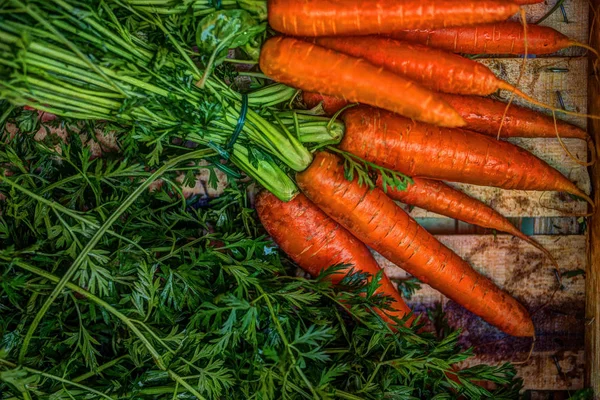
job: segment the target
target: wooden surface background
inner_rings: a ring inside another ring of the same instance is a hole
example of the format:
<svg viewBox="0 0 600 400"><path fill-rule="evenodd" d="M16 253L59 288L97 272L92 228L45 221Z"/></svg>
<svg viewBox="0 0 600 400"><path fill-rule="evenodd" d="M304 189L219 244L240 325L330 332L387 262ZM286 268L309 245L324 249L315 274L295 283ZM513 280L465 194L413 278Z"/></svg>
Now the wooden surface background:
<svg viewBox="0 0 600 400"><path fill-rule="evenodd" d="M600 217L593 217L590 221L588 256L586 274L586 306L585 310L586 324L585 336L586 372L586 384L594 390L596 400L600 398ZM600 82L595 74L590 77L588 85L589 111L596 115L600 115ZM591 168L593 185L595 189L594 199L596 205L600 204L600 166L596 165ZM589 130L596 143L596 152L600 147L600 121L594 120L590 123ZM600 49L600 29L598 23L594 23L590 43L596 50ZM600 10L600 0L593 0L592 5L596 11ZM592 60L589 65L593 65Z"/></svg>
<svg viewBox="0 0 600 400"><path fill-rule="evenodd" d="M418 209L409 210L412 216L476 268L521 301L532 312L537 336L531 359L517 367L530 399L567 398L576 390L593 383L600 395L600 357L589 357L591 352L598 353L600 336L600 305L586 303L586 289L600 292L598 276L591 272L587 255L586 221L579 217L586 214L588 205L563 194L504 190L470 185L456 185L466 192L488 203L530 234L556 257L561 267L561 272L574 275L563 280L564 288L560 290L551 263L535 248L513 237L494 233ZM591 70L583 49L572 48L548 57L527 59L526 73L518 80L523 58L494 58L478 60L489 67L501 77L541 101L559 108L558 91L563 98L566 109L583 113L588 111L588 80ZM409 301L419 312L440 302L448 314L452 325L464 329L463 344L474 347L476 356L471 362L499 363L526 360L532 340L509 337L461 308L429 287L424 287ZM517 139L515 143L529 150L555 167L589 193L592 187L589 171L569 158L555 139ZM560 9L542 23L558 30L579 41L589 42L589 0L565 0L566 22ZM535 6L526 6L528 21L538 21L558 0L548 0ZM587 144L580 140L565 140L570 150L583 160L587 159ZM407 276L401 269L382 258L377 257L390 276L399 280ZM592 237L600 243L600 220L591 222ZM585 128L587 124L586 118L563 116L566 120ZM589 104L591 113L600 114L600 101ZM596 188L600 183L600 173L592 177ZM600 260L600 247L590 255ZM515 104L527 105L524 101L516 98ZM509 94L501 92L496 97L505 98ZM550 67L568 71L551 72ZM590 340L590 332L595 332L595 340Z"/></svg>

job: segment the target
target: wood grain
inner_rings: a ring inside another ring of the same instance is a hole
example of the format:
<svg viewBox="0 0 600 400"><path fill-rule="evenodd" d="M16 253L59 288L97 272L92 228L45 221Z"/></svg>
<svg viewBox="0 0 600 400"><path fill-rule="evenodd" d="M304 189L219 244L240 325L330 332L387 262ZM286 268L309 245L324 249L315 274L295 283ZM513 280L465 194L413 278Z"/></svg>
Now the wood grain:
<svg viewBox="0 0 600 400"><path fill-rule="evenodd" d="M527 363L517 366L520 376L524 379L525 389L546 390L573 390L583 387L584 365L584 316L585 282L583 275L563 279L564 290L559 291L552 297L558 286L552 265L539 251L522 241L505 235L496 236L488 235L444 235L436 237L481 272L520 301L532 312L545 305L543 309L533 315L537 339L532 357ZM530 339L510 337L491 326L429 287L425 285L408 303L418 312L441 302L449 318L450 325L463 329L461 341L466 346L475 346L475 357L470 364L526 360L531 343ZM548 249L559 261L563 272L582 270L586 263L586 237L582 235L567 236L539 236L533 237ZM377 260L391 278L402 279L408 277L405 272L376 253ZM556 362L561 366L562 374L558 373Z"/></svg>
<svg viewBox="0 0 600 400"><path fill-rule="evenodd" d="M586 374L586 385L594 389L595 399L600 399L600 217L596 216L590 219L589 230L589 246L588 253L589 257L586 272L586 299L585 316L587 322L585 326ZM591 113L600 114L600 83L596 78L591 78L588 85L589 101L589 108ZM594 200L596 205L600 204L600 166L596 165L591 168L593 185L595 190ZM590 133L595 140L596 148L600 150L600 121L594 119L590 124ZM600 50L600 29L596 23L592 36L592 46ZM593 5L596 10L600 10L600 0L594 0Z"/></svg>

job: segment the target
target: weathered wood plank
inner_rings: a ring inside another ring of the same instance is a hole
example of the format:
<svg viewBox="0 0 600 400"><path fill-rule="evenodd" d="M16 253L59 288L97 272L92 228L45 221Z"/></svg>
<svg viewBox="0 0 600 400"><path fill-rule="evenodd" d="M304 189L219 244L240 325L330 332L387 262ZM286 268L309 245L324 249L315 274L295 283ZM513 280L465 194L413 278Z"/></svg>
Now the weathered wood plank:
<svg viewBox="0 0 600 400"><path fill-rule="evenodd" d="M586 272L586 302L585 315L587 322L585 328L586 373L586 385L592 388L595 394L595 399L600 399L600 217L597 215L590 220L589 238L588 261ZM589 95L589 108L591 113L600 113L600 82L596 79L589 79L588 91ZM596 205L600 204L600 167L597 163L592 169L592 180L595 191L594 201ZM595 140L597 150L600 149L600 121L594 120L590 125L590 133ZM600 28L596 22L592 36L592 46L600 50ZM600 10L600 0L593 0L592 4L596 10Z"/></svg>
<svg viewBox="0 0 600 400"><path fill-rule="evenodd" d="M532 357L527 363L517 366L520 375L524 380L526 389L545 390L574 390L583 386L584 350L584 320L585 280L582 275L562 279L565 289L552 296L558 286L551 263L537 250L520 240L505 235L491 236L442 235L436 237L481 272L520 301L532 312L537 338ZM471 363L485 362L494 363L525 360L531 344L530 339L510 337L499 331L429 287L425 286L408 302L417 312L441 302L448 315L451 326L463 328L462 342L466 346L474 346L476 356ZM536 240L546 247L559 261L563 272L584 269L586 262L586 237L582 235L570 236L535 236ZM403 279L407 276L405 272L377 254L377 260L391 278ZM560 363L562 374L557 373L556 362ZM542 310L534 312L544 305Z"/></svg>
<svg viewBox="0 0 600 400"><path fill-rule="evenodd" d="M551 58L527 59L523 73L520 78L523 63L523 59L507 58L477 60L488 67L500 78L516 86L525 93L543 103L560 108L560 103L556 92L560 91L567 110L582 113L587 113L587 94L588 62L587 58ZM560 118L585 128L587 122L585 118L561 114ZM515 96L514 103L532 108L549 114L547 110L538 106L530 105L527 101ZM498 97L507 100L510 96L510 92L502 91ZM550 68L568 70L568 72L551 72Z"/></svg>

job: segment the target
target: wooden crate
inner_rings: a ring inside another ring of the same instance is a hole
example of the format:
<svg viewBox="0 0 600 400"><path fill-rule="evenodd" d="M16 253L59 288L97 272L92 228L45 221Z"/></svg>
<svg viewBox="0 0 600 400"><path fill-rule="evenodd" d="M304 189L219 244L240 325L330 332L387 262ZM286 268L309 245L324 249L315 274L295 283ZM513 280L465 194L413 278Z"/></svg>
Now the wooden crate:
<svg viewBox="0 0 600 400"><path fill-rule="evenodd" d="M558 285L552 264L535 248L511 236L499 235L418 209L408 211L422 224L437 235L440 240L479 270L520 300L532 312L537 337L533 352L528 361L516 367L531 398L561 398L560 391L566 399L575 391L591 385L600 398L600 219L591 219L588 240L585 218L588 205L563 194L504 190L460 184L456 186L489 204L523 228L555 256L564 272L572 272L574 276L564 279L564 289L556 292ZM600 83L591 75L593 70L582 49L567 49L550 57L527 59L526 75L521 78L519 86L523 91L546 103L559 107L558 91L569 110L600 115ZM409 302L418 311L440 302L448 313L452 325L464 329L463 344L474 347L476 356L470 363L501 363L507 361L519 362L528 359L531 340L507 336L430 288L425 286ZM518 139L515 143L529 150L562 172L588 193L600 186L600 169L596 168L592 173L569 158L555 139ZM586 0L565 0L565 9L569 23L565 22L560 9L543 23L583 42L589 42L590 3ZM495 58L478 60L488 66L504 79L514 84L518 79L522 58ZM529 21L535 21L555 4L556 0L547 1L527 8ZM569 149L583 160L587 158L587 144L580 140L565 140ZM377 257L390 277L401 278L407 276L403 271L383 258ZM585 128L587 124L586 118L566 117L573 123ZM600 121L595 120L588 127L596 136L600 135ZM594 36L600 44L600 30L594 30ZM557 67L569 72L553 72Z"/></svg>

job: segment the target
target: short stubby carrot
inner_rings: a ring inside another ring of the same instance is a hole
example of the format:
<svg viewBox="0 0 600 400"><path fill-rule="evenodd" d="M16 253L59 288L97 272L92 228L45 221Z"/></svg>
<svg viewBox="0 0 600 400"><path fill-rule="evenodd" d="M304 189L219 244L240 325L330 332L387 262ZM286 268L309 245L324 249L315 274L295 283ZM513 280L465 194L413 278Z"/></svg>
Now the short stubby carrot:
<svg viewBox="0 0 600 400"><path fill-rule="evenodd" d="M466 124L463 128L481 133L490 136L497 137L499 132L501 138L523 137L528 138L554 138L558 135L562 138L575 138L589 141L589 136L585 130L556 118L556 125L553 117L528 108L515 105L506 110L506 103L489 98L448 94L440 94L440 97L453 107L461 116ZM331 116L350 103L342 99L310 92L302 92L302 101L309 108L315 108L320 102L326 114Z"/></svg>
<svg viewBox="0 0 600 400"><path fill-rule="evenodd" d="M508 219L486 204L441 181L415 177L412 184L407 185L406 190L398 190L389 187L385 187L387 196L394 200L451 218L482 227L508 233L528 243L544 253L554 265L558 266L552 254L540 244L517 229ZM383 183L380 176L377 182L379 188L383 189Z"/></svg>
<svg viewBox="0 0 600 400"><path fill-rule="evenodd" d="M373 278L381 269L367 247L343 227L329 217L301 193L289 202L283 202L268 191L263 191L257 196L256 209L261 222L271 237L288 256L305 271L314 277L318 276L322 271L334 266L342 264L349 264L348 268L329 276L333 284L338 284L347 273L352 269L356 272L369 273ZM385 273L381 278L379 287L376 293L388 296L393 299L389 310L377 312L387 321L392 322L385 314L401 319L412 312Z"/></svg>
<svg viewBox="0 0 600 400"><path fill-rule="evenodd" d="M590 138L585 130L556 118L556 125L553 117L525 107L518 106L513 104L506 110L506 103L489 98L446 94L441 94L442 98L447 102L462 116L466 123L463 128L496 137L500 131L500 138L520 137L537 138L552 138L558 135L562 138L575 138L586 140Z"/></svg>
<svg viewBox="0 0 600 400"><path fill-rule="evenodd" d="M525 35L523 27L520 22L500 22L475 26L438 29L426 29L399 31L389 35L394 38L458 53L471 54L481 54L518 55L525 54ZM539 55L550 54L572 46L582 46L577 42L572 40L563 34L552 28L540 25L530 24L527 28L527 53Z"/></svg>
<svg viewBox="0 0 600 400"><path fill-rule="evenodd" d="M508 334L515 336L530 337L534 335L534 326L526 309L517 301L485 277L478 273L467 263L431 235L378 188L372 190L366 185L360 186L356 179L350 182L346 179L343 162L338 156L329 153L321 152L316 154L314 161L308 169L296 175L297 183L305 194L326 213L369 246L422 281L428 284L467 309Z"/></svg>
<svg viewBox="0 0 600 400"><path fill-rule="evenodd" d="M462 1L448 0L284 0L268 0L268 17L271 27L278 31L289 35L302 36L327 36L383 34L403 29L434 28L471 25L506 20L520 10L519 5L508 1L494 0L468 0Z"/></svg>
<svg viewBox="0 0 600 400"><path fill-rule="evenodd" d="M344 150L376 164L412 176L510 189L566 192L582 198L594 205L593 201L573 183L546 163L527 151L513 144L474 132L461 129L441 128L426 124L419 123L392 113L363 106L349 108L342 117L346 125L346 133L339 147Z"/></svg>
<svg viewBox="0 0 600 400"><path fill-rule="evenodd" d="M266 41L263 45L260 57L260 69L270 78L280 82L303 90L336 96L347 100L371 105L403 115L413 119L437 125L454 127L464 125L462 118L434 92L419 85L410 80L375 66L361 59L352 57L293 38L275 37Z"/></svg>
<svg viewBox="0 0 600 400"><path fill-rule="evenodd" d="M319 45L355 57L362 58L389 71L400 75L433 90L447 93L486 96L492 94L501 89L512 91L516 94L529 100L535 101L508 83L497 77L489 68L482 64L453 53L425 46L389 38L374 36L354 37L334 37L318 38L314 41Z"/></svg>

